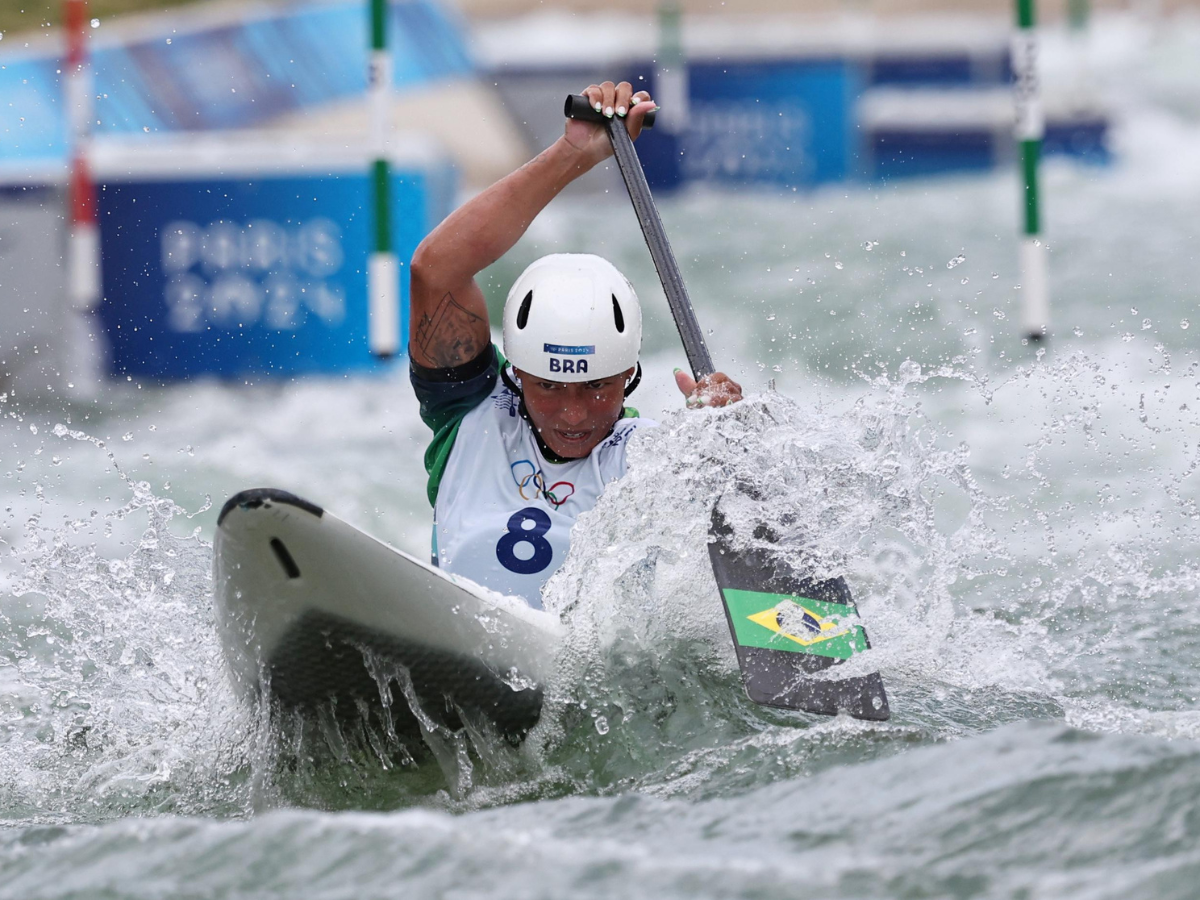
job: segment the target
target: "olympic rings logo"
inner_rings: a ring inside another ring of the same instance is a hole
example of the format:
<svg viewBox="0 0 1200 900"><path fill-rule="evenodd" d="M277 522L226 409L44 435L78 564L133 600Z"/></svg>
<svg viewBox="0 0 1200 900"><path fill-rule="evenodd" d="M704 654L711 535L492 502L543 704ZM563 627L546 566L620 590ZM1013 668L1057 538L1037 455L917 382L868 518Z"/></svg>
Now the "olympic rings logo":
<svg viewBox="0 0 1200 900"><path fill-rule="evenodd" d="M543 473L528 460L521 460L511 464L511 472L521 497L524 501L534 501L543 497L554 509L560 508L575 493L575 485L566 481L560 481L547 487Z"/></svg>

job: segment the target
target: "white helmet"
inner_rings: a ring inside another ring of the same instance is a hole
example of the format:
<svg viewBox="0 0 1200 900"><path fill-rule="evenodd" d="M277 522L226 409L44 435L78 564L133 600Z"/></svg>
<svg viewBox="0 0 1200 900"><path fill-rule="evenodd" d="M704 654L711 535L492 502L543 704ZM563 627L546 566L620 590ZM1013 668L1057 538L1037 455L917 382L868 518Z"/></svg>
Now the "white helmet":
<svg viewBox="0 0 1200 900"><path fill-rule="evenodd" d="M614 376L638 365L642 327L640 303L629 281L607 260L591 254L552 254L535 261L517 278L506 299L503 322L504 353L511 364L531 375L559 382L580 382Z"/></svg>

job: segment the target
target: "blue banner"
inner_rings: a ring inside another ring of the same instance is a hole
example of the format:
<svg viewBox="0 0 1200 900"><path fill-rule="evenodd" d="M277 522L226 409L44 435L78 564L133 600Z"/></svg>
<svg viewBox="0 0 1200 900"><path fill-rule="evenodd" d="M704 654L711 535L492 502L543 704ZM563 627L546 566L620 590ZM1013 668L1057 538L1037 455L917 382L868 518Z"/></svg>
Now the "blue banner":
<svg viewBox="0 0 1200 900"><path fill-rule="evenodd" d="M314 4L215 27L175 33L167 27L155 38L97 47L93 53L96 135L253 127L286 113L365 93L368 25L366 4L359 1ZM0 160L59 158L66 153L61 59L56 56L30 56L6 60L0 48ZM396 87L402 89L441 79L471 74L475 70L457 26L433 0L404 0L390 3L390 40L394 49Z"/></svg>
<svg viewBox="0 0 1200 900"><path fill-rule="evenodd" d="M99 190L104 298L98 311L111 345L110 373L166 380L207 374L227 377L270 376L380 368L368 350L366 274L371 224L370 185L365 164L361 174L315 177L293 175L249 178L195 177L171 181L105 181ZM407 333L408 280L407 261L424 235L448 210L450 172L413 170L398 173L391 183L395 248L401 262L402 335Z"/></svg>
<svg viewBox="0 0 1200 900"><path fill-rule="evenodd" d="M661 129L650 130L639 142L639 149L651 186L667 188L690 181L745 183L771 183L786 186L803 186L846 179L852 172L851 164L857 150L854 135L854 109L859 90L860 67L846 59L694 61L688 68L689 109L686 127L676 135Z"/></svg>

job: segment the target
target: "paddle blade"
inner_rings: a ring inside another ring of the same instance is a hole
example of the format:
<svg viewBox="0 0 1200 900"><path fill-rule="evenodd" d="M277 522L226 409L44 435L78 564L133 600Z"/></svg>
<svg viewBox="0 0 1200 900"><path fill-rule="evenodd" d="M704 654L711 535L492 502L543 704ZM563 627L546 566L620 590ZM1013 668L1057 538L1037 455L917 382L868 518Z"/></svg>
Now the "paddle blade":
<svg viewBox="0 0 1200 900"><path fill-rule="evenodd" d="M718 511L714 510L709 553L735 646L745 690L752 701L769 706L829 715L845 712L855 718L878 721L888 720L890 713L885 689L879 673L836 680L828 670L870 646L862 625L838 622L857 619L857 609L844 578L820 581L806 576L775 555L761 550L735 550L731 544L731 531Z"/></svg>

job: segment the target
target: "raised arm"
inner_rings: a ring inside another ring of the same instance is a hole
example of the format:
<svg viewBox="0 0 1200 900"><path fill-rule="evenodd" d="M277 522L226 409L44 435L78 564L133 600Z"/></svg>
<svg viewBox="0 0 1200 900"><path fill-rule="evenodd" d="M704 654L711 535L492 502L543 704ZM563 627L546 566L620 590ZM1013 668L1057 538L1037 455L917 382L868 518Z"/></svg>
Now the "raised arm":
<svg viewBox="0 0 1200 900"><path fill-rule="evenodd" d="M432 369L458 366L475 358L491 339L486 304L474 276L506 253L525 232L535 217L565 186L612 153L603 125L568 119L564 135L542 153L453 212L420 244L412 259L410 273L410 352L413 362ZM629 83L605 83L589 87L585 93L606 115L625 115L631 136L638 137L645 114L653 105L645 91L634 94Z"/></svg>

